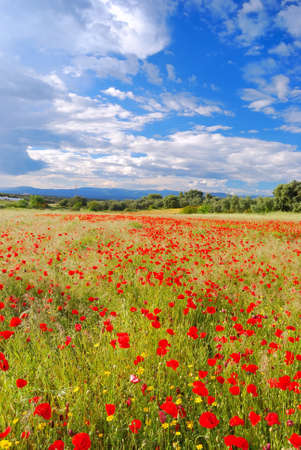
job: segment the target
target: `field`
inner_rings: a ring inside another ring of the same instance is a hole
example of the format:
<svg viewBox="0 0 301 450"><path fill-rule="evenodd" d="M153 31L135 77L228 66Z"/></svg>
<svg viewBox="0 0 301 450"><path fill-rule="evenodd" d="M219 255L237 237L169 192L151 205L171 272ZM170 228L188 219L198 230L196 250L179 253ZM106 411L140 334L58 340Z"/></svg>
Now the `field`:
<svg viewBox="0 0 301 450"><path fill-rule="evenodd" d="M301 448L300 349L301 287L301 217L283 215L278 219L247 216L217 216L69 214L0 210L0 449L185 449L257 449L273 450Z"/></svg>

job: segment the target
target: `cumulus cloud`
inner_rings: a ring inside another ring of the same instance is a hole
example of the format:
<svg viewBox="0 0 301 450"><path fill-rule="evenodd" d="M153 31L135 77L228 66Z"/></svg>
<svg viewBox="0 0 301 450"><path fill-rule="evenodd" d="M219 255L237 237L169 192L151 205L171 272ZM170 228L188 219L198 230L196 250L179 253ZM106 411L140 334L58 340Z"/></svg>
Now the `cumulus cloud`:
<svg viewBox="0 0 301 450"><path fill-rule="evenodd" d="M248 103L248 108L258 112L262 112L268 115L292 122L298 118L298 112L292 113L292 107L283 108L284 105L288 105L301 99L300 91L297 87L292 87L292 81L287 75L274 73L278 70L278 65L273 58L266 58L254 63L248 64L244 69L244 76L246 80L256 86L256 88L245 88L241 90L241 98Z"/></svg>
<svg viewBox="0 0 301 450"><path fill-rule="evenodd" d="M135 100L136 98L132 91L125 92L115 88L116 87L111 87L102 91L104 94L117 98L121 100L126 100L124 99L128 98L132 100Z"/></svg>
<svg viewBox="0 0 301 450"><path fill-rule="evenodd" d="M282 27L290 34L295 38L301 38L301 29L300 25L301 21L301 5L292 4L287 6L278 13L277 20L278 24Z"/></svg>
<svg viewBox="0 0 301 450"><path fill-rule="evenodd" d="M260 139L226 136L216 131L224 126L216 126L210 130L200 127L188 131L174 133L163 139L148 138L144 136L135 136L128 134L117 144L109 139L108 143L109 151L105 152L99 147L84 149L72 148L68 149L29 150L29 154L36 160L41 160L48 164L47 172L69 173L69 175L89 177L94 180L97 175L104 179L108 175L115 186L143 186L152 184L153 187L160 187L159 180L165 177L170 180L168 186L178 189L180 184L191 183L197 185L200 181L209 183L210 179L217 187L219 179L221 187L228 180L239 180L254 186L259 182L268 179L272 182L280 182L293 178L301 178L301 154L297 152L294 146L277 142L270 142ZM132 156L139 153L140 157Z"/></svg>
<svg viewBox="0 0 301 450"><path fill-rule="evenodd" d="M249 2L245 2L242 7L238 13L237 17L237 21L240 32L239 38L243 43L247 45L251 44L254 40L264 35L269 24L269 17L265 10L261 0L250 0Z"/></svg>
<svg viewBox="0 0 301 450"><path fill-rule="evenodd" d="M0 95L1 99L0 110L0 169L1 173L19 174L41 169L44 164L39 161L33 161L28 155L26 148L31 143L45 140L45 136L43 132L52 112L52 105L55 97L61 94L63 87L56 75L52 74L47 77L42 77L31 70L12 62L7 58L0 57Z"/></svg>
<svg viewBox="0 0 301 450"><path fill-rule="evenodd" d="M16 0L12 9L10 1L4 0L1 5L1 9L3 20L0 35L5 45L9 45L22 39L26 39L28 43L35 47L37 41L43 49L59 49L74 53L105 55L111 52L127 55L134 55L139 58L143 59L163 49L169 43L169 34L166 21L174 6L171 0L148 0L141 2L134 0L71 0L46 0L42 2L35 0L27 0L25 9L23 0ZM18 10L18 16L14 12Z"/></svg>

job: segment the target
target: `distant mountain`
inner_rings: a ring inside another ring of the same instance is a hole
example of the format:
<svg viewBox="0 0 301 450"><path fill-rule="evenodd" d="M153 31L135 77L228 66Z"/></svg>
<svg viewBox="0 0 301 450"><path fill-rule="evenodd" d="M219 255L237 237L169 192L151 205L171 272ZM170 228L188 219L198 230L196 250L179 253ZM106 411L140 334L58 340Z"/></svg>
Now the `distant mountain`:
<svg viewBox="0 0 301 450"><path fill-rule="evenodd" d="M0 188L0 193L19 195L38 195L62 198L70 198L76 196L80 196L88 199L99 200L114 200L137 199L154 193L157 194L161 194L163 197L169 195L178 195L180 191L166 190L132 190L116 188L104 188L84 187L72 189L45 189L35 188L28 186L19 186L21 187L5 188ZM211 195L222 198L226 197L230 194L219 192L211 193ZM254 198L255 196L250 196Z"/></svg>
<svg viewBox="0 0 301 450"><path fill-rule="evenodd" d="M178 195L179 191L165 190L156 191L154 190L131 190L115 188L99 188L87 187L72 189L42 189L25 186L19 186L21 187L7 188L0 188L0 192L9 194L22 195L28 194L29 195L34 195L51 196L63 198L68 198L76 196L80 196L88 199L103 200L113 200L136 199L146 196L151 193L161 194L162 196L173 195Z"/></svg>

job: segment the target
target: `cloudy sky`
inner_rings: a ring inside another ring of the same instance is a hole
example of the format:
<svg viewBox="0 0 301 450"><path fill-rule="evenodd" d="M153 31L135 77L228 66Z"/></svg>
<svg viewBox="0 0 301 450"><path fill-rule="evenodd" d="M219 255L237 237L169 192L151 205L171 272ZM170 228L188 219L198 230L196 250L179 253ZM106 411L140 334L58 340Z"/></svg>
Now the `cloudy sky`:
<svg viewBox="0 0 301 450"><path fill-rule="evenodd" d="M301 178L301 1L281 0L73 0L0 0L0 187L27 185L56 188L83 186L188 190L192 188L216 192L269 194L277 184Z"/></svg>

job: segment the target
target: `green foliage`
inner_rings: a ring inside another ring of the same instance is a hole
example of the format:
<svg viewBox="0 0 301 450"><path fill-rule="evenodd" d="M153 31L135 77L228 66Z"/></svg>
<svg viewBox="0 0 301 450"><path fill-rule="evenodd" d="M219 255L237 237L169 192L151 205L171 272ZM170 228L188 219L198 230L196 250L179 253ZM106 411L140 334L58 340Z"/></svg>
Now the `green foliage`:
<svg viewBox="0 0 301 450"><path fill-rule="evenodd" d="M301 202L301 183L295 180L287 184L281 184L276 187L273 192L275 199L277 209L283 211L293 211L300 208L299 206Z"/></svg>
<svg viewBox="0 0 301 450"><path fill-rule="evenodd" d="M94 201L89 201L87 204L88 209L91 211L100 211L102 210L102 206L101 206L100 202L93 200Z"/></svg>
<svg viewBox="0 0 301 450"><path fill-rule="evenodd" d="M18 208L28 208L28 200L25 198L23 198L19 200L14 203L14 206Z"/></svg>
<svg viewBox="0 0 301 450"><path fill-rule="evenodd" d="M184 214L194 214L198 212L198 207L196 206L192 206L188 205L183 208L182 207L181 213Z"/></svg>
<svg viewBox="0 0 301 450"><path fill-rule="evenodd" d="M181 192L179 196L179 202L181 207L190 206L198 206L202 203L204 199L203 192L198 190L190 190L184 193Z"/></svg>
<svg viewBox="0 0 301 450"><path fill-rule="evenodd" d="M169 195L164 197L160 194L152 193L138 199L114 200L88 200L80 196L76 196L72 198L56 200L56 207L76 211L86 208L90 211L142 211L156 209L168 209L183 208L180 212L184 214L203 213L260 213L264 214L275 211L301 212L301 182L293 181L287 184L281 184L274 189L274 197L240 197L236 195L228 196L224 198L218 197L208 193L204 195L202 191L196 190L190 190L186 192L180 192L179 195ZM39 196L41 195L33 195L29 199L25 197L18 201L7 204L3 204L3 207L9 207L43 209L54 202L54 198Z"/></svg>
<svg viewBox="0 0 301 450"><path fill-rule="evenodd" d="M181 205L180 204L178 197L174 195L167 195L163 200L163 207L167 209L176 208L177 208Z"/></svg>
<svg viewBox="0 0 301 450"><path fill-rule="evenodd" d="M28 206L28 208L37 209L44 209L48 207L48 204L43 196L37 195L31 195L29 199Z"/></svg>

